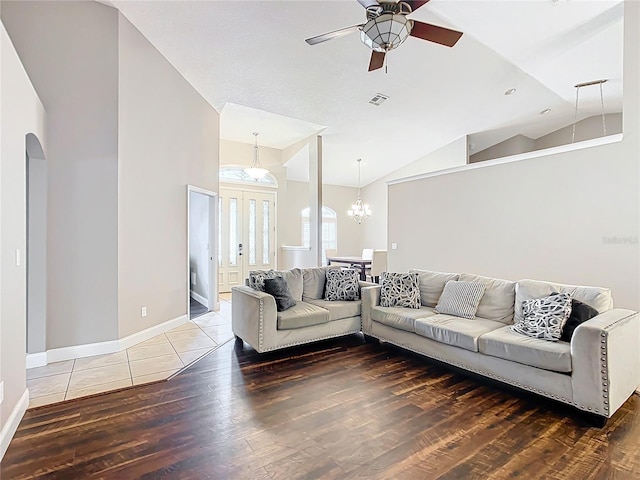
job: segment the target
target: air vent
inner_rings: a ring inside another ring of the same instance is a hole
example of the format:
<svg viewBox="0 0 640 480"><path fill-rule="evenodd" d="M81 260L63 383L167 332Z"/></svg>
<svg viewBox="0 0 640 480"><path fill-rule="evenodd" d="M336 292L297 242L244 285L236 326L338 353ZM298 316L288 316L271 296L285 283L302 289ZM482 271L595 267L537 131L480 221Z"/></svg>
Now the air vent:
<svg viewBox="0 0 640 480"><path fill-rule="evenodd" d="M380 93L376 93L369 101L370 104L378 106L382 104L383 102L389 98L389 97L383 94Z"/></svg>

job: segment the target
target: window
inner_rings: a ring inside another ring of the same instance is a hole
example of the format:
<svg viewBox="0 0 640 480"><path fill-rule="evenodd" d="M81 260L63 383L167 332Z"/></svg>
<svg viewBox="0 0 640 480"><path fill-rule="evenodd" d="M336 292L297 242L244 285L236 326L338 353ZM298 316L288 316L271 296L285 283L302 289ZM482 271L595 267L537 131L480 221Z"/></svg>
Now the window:
<svg viewBox="0 0 640 480"><path fill-rule="evenodd" d="M326 266L326 250L329 249L337 250L337 215L335 211L328 207L324 206L322 208L322 264ZM306 208L301 211L302 245L308 247L310 246L310 208Z"/></svg>
<svg viewBox="0 0 640 480"><path fill-rule="evenodd" d="M255 186L257 184L261 187L278 187L277 179L271 173L267 173L264 177L258 180L253 179L244 171L244 167L238 166L222 166L219 171L219 178L220 182L233 183L247 184Z"/></svg>

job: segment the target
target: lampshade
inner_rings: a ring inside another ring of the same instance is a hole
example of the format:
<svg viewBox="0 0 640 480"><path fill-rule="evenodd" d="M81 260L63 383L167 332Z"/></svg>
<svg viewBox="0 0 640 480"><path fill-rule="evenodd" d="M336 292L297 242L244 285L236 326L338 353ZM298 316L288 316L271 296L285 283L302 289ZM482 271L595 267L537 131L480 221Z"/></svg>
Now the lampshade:
<svg viewBox="0 0 640 480"><path fill-rule="evenodd" d="M361 30L361 40L371 49L378 52L387 52L397 47L406 40L410 33L414 23L403 14L385 13L368 21Z"/></svg>
<svg viewBox="0 0 640 480"><path fill-rule="evenodd" d="M259 158L259 153L258 149L257 140L258 133L254 132L253 134L255 138L254 146L253 159L251 167L244 168L244 171L253 179L257 181L263 178L269 171L260 165Z"/></svg>

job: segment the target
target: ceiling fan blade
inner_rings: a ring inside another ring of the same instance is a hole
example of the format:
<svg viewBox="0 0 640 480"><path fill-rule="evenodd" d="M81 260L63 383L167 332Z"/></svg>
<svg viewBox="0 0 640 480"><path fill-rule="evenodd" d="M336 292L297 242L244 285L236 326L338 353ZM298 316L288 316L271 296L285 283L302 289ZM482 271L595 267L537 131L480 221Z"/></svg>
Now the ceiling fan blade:
<svg viewBox="0 0 640 480"><path fill-rule="evenodd" d="M331 32L309 38L304 41L310 45L314 45L320 43L349 34L360 29L364 25L362 24L356 25Z"/></svg>
<svg viewBox="0 0 640 480"><path fill-rule="evenodd" d="M410 5L411 9L412 12L416 10L425 4L430 0L402 0L406 3Z"/></svg>
<svg viewBox="0 0 640 480"><path fill-rule="evenodd" d="M453 47L463 34L460 32L446 28L413 20L413 26L410 35L419 38L446 46Z"/></svg>
<svg viewBox="0 0 640 480"><path fill-rule="evenodd" d="M369 7L370 6L377 6L379 5L378 1L374 0L357 0L365 9Z"/></svg>
<svg viewBox="0 0 640 480"><path fill-rule="evenodd" d="M383 52L372 51L372 53L369 66L368 71L371 71L376 70L380 68L384 65L385 53Z"/></svg>

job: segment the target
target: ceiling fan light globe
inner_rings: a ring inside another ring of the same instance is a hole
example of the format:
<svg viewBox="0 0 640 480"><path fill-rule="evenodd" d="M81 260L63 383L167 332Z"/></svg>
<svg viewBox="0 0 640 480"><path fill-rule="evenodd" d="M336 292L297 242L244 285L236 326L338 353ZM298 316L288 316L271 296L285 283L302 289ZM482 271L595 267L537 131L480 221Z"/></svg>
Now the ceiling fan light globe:
<svg viewBox="0 0 640 480"><path fill-rule="evenodd" d="M370 48L375 51L382 52L387 52L398 47L401 44L409 37L413 23L404 14L394 14L386 13L370 20L362 27L361 34L361 41Z"/></svg>

